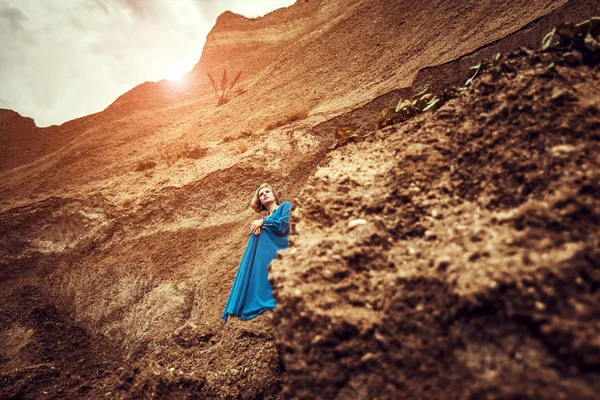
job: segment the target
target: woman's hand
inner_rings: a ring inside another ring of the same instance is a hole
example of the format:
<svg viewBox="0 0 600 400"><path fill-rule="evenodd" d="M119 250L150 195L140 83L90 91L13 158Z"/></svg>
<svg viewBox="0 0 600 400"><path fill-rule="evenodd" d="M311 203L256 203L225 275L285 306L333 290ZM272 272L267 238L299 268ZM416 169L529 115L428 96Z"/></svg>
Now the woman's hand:
<svg viewBox="0 0 600 400"><path fill-rule="evenodd" d="M260 219L253 221L251 224L251 233L253 233L256 235L258 235L260 233L261 229L263 226L263 220L261 219Z"/></svg>

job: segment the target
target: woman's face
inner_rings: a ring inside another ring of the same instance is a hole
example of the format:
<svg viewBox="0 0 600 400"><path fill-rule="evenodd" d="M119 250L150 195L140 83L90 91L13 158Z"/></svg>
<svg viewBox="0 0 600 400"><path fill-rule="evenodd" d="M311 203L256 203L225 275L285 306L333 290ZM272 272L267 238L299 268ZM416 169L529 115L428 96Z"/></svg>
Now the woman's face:
<svg viewBox="0 0 600 400"><path fill-rule="evenodd" d="M273 192L272 192L271 188L267 187L266 187L259 189L259 197L261 204L266 205L274 201L275 201L275 197Z"/></svg>

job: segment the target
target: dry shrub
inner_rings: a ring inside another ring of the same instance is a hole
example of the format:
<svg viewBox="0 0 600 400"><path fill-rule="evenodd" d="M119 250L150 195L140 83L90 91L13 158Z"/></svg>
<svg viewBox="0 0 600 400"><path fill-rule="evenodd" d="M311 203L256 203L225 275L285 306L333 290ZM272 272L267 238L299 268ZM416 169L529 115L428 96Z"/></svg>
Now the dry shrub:
<svg viewBox="0 0 600 400"><path fill-rule="evenodd" d="M291 113L288 114L287 119L287 123L290 123L298 120L305 119L308 115L308 110L303 108L293 110Z"/></svg>
<svg viewBox="0 0 600 400"><path fill-rule="evenodd" d="M161 160L164 160L168 167L169 167L176 163L180 158L198 159L205 156L209 150L198 145L193 145L186 141L181 147L175 146L169 146L163 145L157 146L157 152Z"/></svg>
<svg viewBox="0 0 600 400"><path fill-rule="evenodd" d="M149 160L145 160L147 161L140 161L137 165L135 171L138 172L144 171L149 169L153 169L157 164L156 162Z"/></svg>
<svg viewBox="0 0 600 400"><path fill-rule="evenodd" d="M241 142L237 142L235 147L239 155L240 154L245 153L248 149L248 145L244 142L243 141Z"/></svg>
<svg viewBox="0 0 600 400"><path fill-rule="evenodd" d="M230 135L226 136L222 139L222 143L226 143L236 141L243 138L254 140L257 137L249 130L242 130L238 136Z"/></svg>
<svg viewBox="0 0 600 400"><path fill-rule="evenodd" d="M265 130L268 131L272 130L280 126L285 125L283 124L279 124L279 121L274 121L276 122L270 122L266 125Z"/></svg>
<svg viewBox="0 0 600 400"><path fill-rule="evenodd" d="M276 121L273 121L267 124L265 128L266 131L269 131L281 126L284 126L295 121L303 119L308 116L308 110L305 108L296 108L287 113L284 117Z"/></svg>
<svg viewBox="0 0 600 400"><path fill-rule="evenodd" d="M241 138L239 137L241 136L237 136L230 135L226 136L222 139L222 143L226 143L235 141Z"/></svg>
<svg viewBox="0 0 600 400"><path fill-rule="evenodd" d="M190 144L186 142L184 146L184 149L182 153L182 157L194 159L199 159L207 155L208 150L207 148L203 148L198 145L190 145Z"/></svg>

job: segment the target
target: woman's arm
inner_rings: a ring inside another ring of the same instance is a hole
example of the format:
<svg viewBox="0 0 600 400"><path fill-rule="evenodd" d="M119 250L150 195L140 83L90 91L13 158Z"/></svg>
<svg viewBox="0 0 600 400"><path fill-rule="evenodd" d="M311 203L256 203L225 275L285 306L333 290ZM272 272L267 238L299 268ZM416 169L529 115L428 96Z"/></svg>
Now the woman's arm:
<svg viewBox="0 0 600 400"><path fill-rule="evenodd" d="M259 220L256 220L251 223L251 230L250 232L255 234L256 235L260 234L261 229L263 226L263 220L261 219L257 219Z"/></svg>
<svg viewBox="0 0 600 400"><path fill-rule="evenodd" d="M284 201L279 207L275 214L268 218L263 218L263 227L273 232L279 236L283 236L288 234L289 228L289 224L291 205L290 201Z"/></svg>

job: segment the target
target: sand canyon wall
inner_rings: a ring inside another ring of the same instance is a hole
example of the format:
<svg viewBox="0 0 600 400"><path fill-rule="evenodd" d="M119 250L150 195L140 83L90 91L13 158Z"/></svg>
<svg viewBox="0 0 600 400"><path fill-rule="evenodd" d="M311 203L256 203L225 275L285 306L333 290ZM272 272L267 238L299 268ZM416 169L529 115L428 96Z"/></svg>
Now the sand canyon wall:
<svg viewBox="0 0 600 400"><path fill-rule="evenodd" d="M334 127L351 128L366 134L372 131L382 108L429 83L440 88L464 80L473 60L538 42L554 23L566 19L580 20L600 11L600 4L580 1L485 1L412 3L373 1L304 1L255 20L228 13L221 15L209 36L198 65L178 84L166 81L142 84L119 98L105 111L50 128L36 128L30 120L4 110L0 116L1 147L0 184L0 344L2 396L32 398L41 396L151 398L209 397L274 398L281 396L283 369L288 377L285 392L291 396L335 395L368 398L367 390L381 386L381 396L403 390L420 396L439 395L442 386L452 379L470 384L479 371L488 371L485 354L504 360L505 355L484 340L463 342L463 352L455 350L463 327L473 336L488 319L493 327L503 322L484 313L474 322L465 322L466 313L487 305L502 286L479 291L484 279L464 295L465 264L433 260L432 247L443 249L453 261L461 250L452 246L464 236L445 240L448 227L425 217L435 206L441 214L454 213L443 223L487 227L496 214L522 208L523 198L488 210L469 189L505 178L492 170L475 183L457 173L483 167L460 152L470 143L438 132L487 123L472 118L481 111L470 103L450 105L445 115L459 115L466 106L465 116L435 127L426 120L371 138L380 142L335 150ZM246 240L249 222L256 217L247 208L250 193L264 180L278 186L286 199L299 203L297 243L273 274L282 310L245 323L235 320L224 326L220 318ZM485 260L504 260L505 248L486 250L510 230L482 227L481 239L465 252L486 266ZM206 72L219 76L225 67L231 76L242 70L242 78L229 102L218 108ZM567 253L557 260L595 258L593 239L557 241L547 234L551 251ZM424 338L393 360L381 359L380 353L404 344L384 342L404 329ZM407 375L380 381L373 378L387 364ZM369 224L350 233L358 239L348 242L346 220L364 218ZM369 299L370 287L381 280L381 294L393 300L390 304ZM548 364L554 359L536 342L526 349L543 354L526 365L532 369L540 356ZM305 117L269 131L264 128L298 111ZM422 376L438 376L450 360L459 362L445 380L427 380ZM578 378L571 381L574 389L584 397L591 387ZM390 215L397 226L394 234L372 234L371 229L388 228ZM342 245L328 243L322 234L343 235ZM583 133L571 146L595 140ZM326 262L319 257L333 258L328 272L317 266ZM482 393L493 384L470 388L468 393ZM418 385L409 388L405 382L413 372ZM492 146L483 142L476 152L487 153ZM399 159L415 167L406 171L397 164ZM366 343L351 351L357 335ZM333 295L322 281L335 281ZM489 337L497 337L502 329L490 328ZM502 128L513 133L527 124ZM403 329L407 312L414 324ZM426 230L440 239L424 240ZM506 83L499 92L518 90ZM389 325L381 322L382 314L390 314ZM509 286L521 269L506 278ZM579 116L579 108L565 111ZM523 328L510 319L515 331ZM434 324L427 318L437 311ZM329 304L321 315L322 301ZM540 190L538 200L549 194Z"/></svg>

